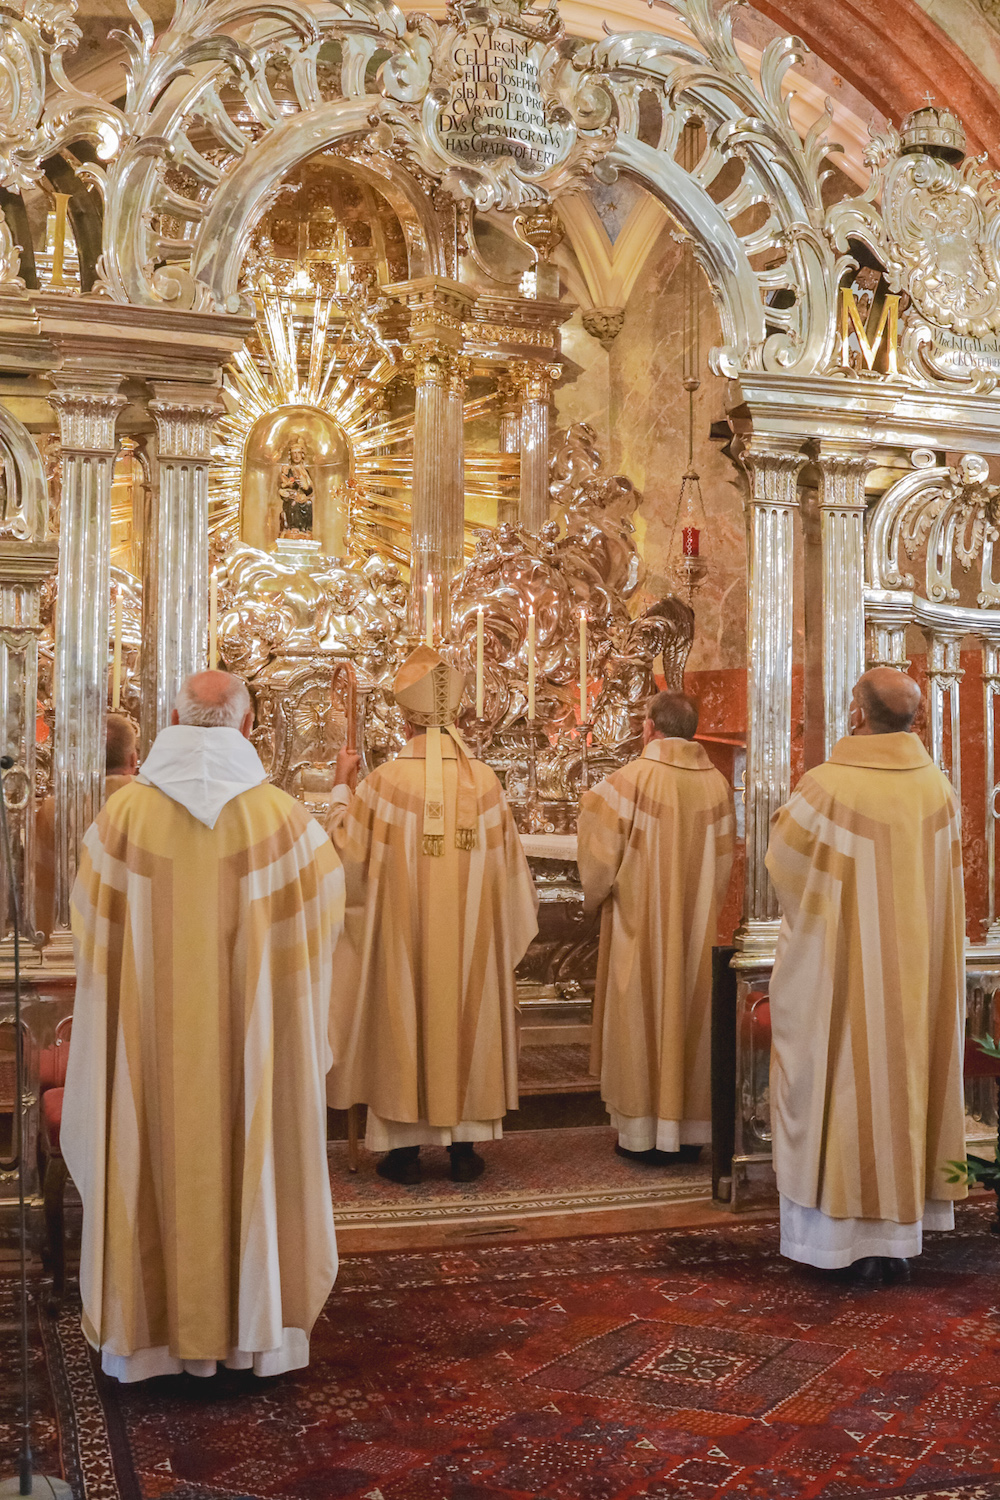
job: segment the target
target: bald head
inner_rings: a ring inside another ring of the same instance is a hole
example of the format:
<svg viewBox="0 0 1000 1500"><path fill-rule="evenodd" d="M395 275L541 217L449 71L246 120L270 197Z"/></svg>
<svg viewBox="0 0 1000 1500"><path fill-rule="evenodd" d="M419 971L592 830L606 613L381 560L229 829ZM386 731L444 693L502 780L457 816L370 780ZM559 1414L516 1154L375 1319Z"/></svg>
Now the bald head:
<svg viewBox="0 0 1000 1500"><path fill-rule="evenodd" d="M171 719L171 723L207 728L235 728L248 737L253 724L253 712L250 696L244 680L232 674L209 670L193 674L184 681L177 696Z"/></svg>
<svg viewBox="0 0 1000 1500"><path fill-rule="evenodd" d="M862 721L854 733L880 734L909 731L920 707L921 695L916 682L903 671L888 667L877 667L865 673L856 684L851 705L861 716Z"/></svg>

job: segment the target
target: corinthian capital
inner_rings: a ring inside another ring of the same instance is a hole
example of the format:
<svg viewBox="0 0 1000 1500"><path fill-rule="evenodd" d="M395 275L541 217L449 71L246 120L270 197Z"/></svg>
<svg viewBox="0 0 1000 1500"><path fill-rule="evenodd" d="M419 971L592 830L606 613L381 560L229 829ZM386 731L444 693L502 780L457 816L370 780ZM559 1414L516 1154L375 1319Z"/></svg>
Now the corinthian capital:
<svg viewBox="0 0 1000 1500"><path fill-rule="evenodd" d="M439 340L427 339L405 347L403 353L404 361L412 366L416 385L431 385L453 390L457 381L462 383L468 364L461 360L455 349Z"/></svg>
<svg viewBox="0 0 1000 1500"><path fill-rule="evenodd" d="M791 508L798 506L797 485L798 473L807 461L806 456L797 450L799 445L794 450L755 437L741 457L751 478L752 503L756 506L779 506Z"/></svg>
<svg viewBox="0 0 1000 1500"><path fill-rule="evenodd" d="M122 375L88 374L77 371L56 371L51 378L56 388L48 400L59 416L61 445L64 454L74 451L96 454L113 455L117 448L115 430L118 414L127 401L120 391Z"/></svg>
<svg viewBox="0 0 1000 1500"><path fill-rule="evenodd" d="M558 379L562 372L559 364L539 363L527 361L516 367L513 376L522 400L546 401L550 398L553 382Z"/></svg>
<svg viewBox="0 0 1000 1500"><path fill-rule="evenodd" d="M149 408L156 422L159 455L161 459L185 459L207 462L211 455L212 436L215 423L225 410L219 389L213 386L189 385L171 382L157 382L152 385L154 396Z"/></svg>
<svg viewBox="0 0 1000 1500"><path fill-rule="evenodd" d="M865 482L873 463L867 452L827 450L822 449L817 461L822 475L822 483L820 491L820 506L824 509L847 509L865 511Z"/></svg>

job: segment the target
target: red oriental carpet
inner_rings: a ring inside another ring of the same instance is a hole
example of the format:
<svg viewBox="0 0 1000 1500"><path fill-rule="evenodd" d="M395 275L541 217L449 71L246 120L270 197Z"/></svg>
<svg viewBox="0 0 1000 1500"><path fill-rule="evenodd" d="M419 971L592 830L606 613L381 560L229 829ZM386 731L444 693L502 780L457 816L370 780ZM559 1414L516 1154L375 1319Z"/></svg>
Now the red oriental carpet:
<svg viewBox="0 0 1000 1500"><path fill-rule="evenodd" d="M738 1224L718 1228L350 1257L314 1334L312 1366L300 1375L260 1382L248 1375L223 1375L205 1383L184 1376L123 1388L96 1376L72 1310L43 1328L61 1437L86 1500L450 1500L653 1500L721 1496L753 1500L906 1496L914 1500L1000 1500L1000 1243L986 1231L988 1205L960 1209L956 1233L931 1237L910 1285L858 1290L780 1260L774 1226Z"/></svg>

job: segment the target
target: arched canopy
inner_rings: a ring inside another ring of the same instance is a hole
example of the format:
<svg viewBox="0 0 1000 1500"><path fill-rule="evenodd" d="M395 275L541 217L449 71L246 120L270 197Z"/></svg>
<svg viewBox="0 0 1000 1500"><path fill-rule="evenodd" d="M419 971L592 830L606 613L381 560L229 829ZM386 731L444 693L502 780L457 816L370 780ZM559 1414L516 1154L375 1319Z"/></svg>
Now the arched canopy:
<svg viewBox="0 0 1000 1500"><path fill-rule="evenodd" d="M659 34L617 34L595 44L561 43L551 34L533 44L557 159L547 172L521 175L512 165L461 167L442 152L438 122L451 80L446 61L458 22L403 15L372 0L357 0L350 10L305 12L284 4L227 12L225 33L217 6L181 11L164 35L135 40L129 97L132 131L107 174L104 277L116 300L234 311L239 307L238 279L250 234L285 179L309 156L332 148L389 199L405 227L412 275L454 275L430 199L435 183L482 206L510 207L581 187L596 172L605 182L620 170L647 188L691 236L719 304L726 345L715 356L716 369L732 376L745 369L816 373L829 362L838 267L824 234L820 168L827 148L818 128L803 142L792 123L782 79L800 54L792 40L779 39L763 55L759 86L740 62L724 17L691 0L677 0L676 8L695 36L695 44ZM680 164L677 145L688 120L704 128L704 152L692 170ZM737 162L736 186L719 194L720 173Z"/></svg>

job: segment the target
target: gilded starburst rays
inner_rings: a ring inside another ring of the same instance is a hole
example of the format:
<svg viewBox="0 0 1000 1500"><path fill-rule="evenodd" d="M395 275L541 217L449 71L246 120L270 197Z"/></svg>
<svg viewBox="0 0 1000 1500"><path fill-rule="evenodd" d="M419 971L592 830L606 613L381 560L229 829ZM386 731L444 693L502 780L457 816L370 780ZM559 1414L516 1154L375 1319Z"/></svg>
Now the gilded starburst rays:
<svg viewBox="0 0 1000 1500"><path fill-rule="evenodd" d="M339 424L350 450L349 508L351 553L362 556L377 552L406 566L409 560L413 457L414 413L404 394L407 375L399 347L388 342L374 314L372 297L344 298L328 296L319 287L304 295L262 279L254 289L257 308L255 345L241 350L228 370L224 392L228 411L217 425L210 479L210 525L214 554L222 556L240 539L240 510L247 440L257 422L284 407L317 412ZM516 492L518 477L517 455L473 450L466 455L467 552L473 551L473 529L495 521L498 506ZM464 404L467 424L488 415L498 399L495 390Z"/></svg>

